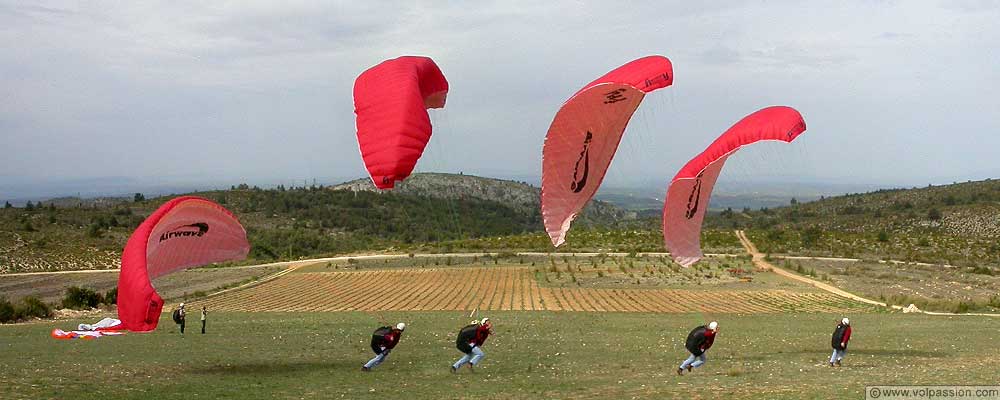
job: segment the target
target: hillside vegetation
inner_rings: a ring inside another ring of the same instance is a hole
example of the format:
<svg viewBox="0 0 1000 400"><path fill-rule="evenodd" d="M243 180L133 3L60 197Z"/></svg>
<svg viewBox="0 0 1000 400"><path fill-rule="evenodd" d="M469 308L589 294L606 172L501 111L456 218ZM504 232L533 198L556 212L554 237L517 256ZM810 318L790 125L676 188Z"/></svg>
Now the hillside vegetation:
<svg viewBox="0 0 1000 400"><path fill-rule="evenodd" d="M252 248L249 262L342 254L361 251L416 250L430 244L543 232L538 206L538 189L521 183L458 175L430 174L427 180L416 175L416 182L407 184L397 191L383 192L317 187L267 190L241 185L230 190L194 193L218 202L235 213L247 229ZM30 207L0 209L0 273L84 269L110 269L119 267L120 252L131 233L145 217L172 196L146 200L137 195L135 201L101 199L100 203L65 199ZM585 212L578 222L579 227L613 227L625 212L605 203L596 203L594 211ZM461 195L457 189L443 190L448 181L467 192Z"/></svg>
<svg viewBox="0 0 1000 400"><path fill-rule="evenodd" d="M1000 264L1000 180L981 181L913 189L883 190L862 194L852 194L773 209L726 211L707 219L706 227L747 229L750 237L762 252L771 253L874 259L886 259L949 264L972 268L988 273Z"/></svg>

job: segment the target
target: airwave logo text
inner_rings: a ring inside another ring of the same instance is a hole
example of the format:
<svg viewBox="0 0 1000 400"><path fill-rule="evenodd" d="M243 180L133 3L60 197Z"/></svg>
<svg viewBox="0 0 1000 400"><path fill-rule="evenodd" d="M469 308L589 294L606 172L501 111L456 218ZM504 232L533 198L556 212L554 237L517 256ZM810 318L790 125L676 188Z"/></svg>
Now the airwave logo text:
<svg viewBox="0 0 1000 400"><path fill-rule="evenodd" d="M160 242L173 238L180 237L201 237L209 231L209 224L202 222L181 226L174 230L161 234L160 238ZM192 230L188 228L195 228L198 230Z"/></svg>

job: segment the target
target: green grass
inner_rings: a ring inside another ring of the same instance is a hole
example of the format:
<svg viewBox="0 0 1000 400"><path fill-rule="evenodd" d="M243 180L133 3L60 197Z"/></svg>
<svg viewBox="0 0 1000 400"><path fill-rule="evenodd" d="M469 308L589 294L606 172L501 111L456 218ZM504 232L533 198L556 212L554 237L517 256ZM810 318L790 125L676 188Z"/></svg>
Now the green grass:
<svg viewBox="0 0 1000 400"><path fill-rule="evenodd" d="M498 333L484 346L487 356L474 375L467 370L452 376L447 366L461 355L454 347L454 334L469 318L461 313L384 313L387 322L406 321L409 326L398 349L373 373L360 373L359 366L372 355L367 345L372 330L380 324L372 313L210 314L209 335L200 335L194 322L185 338L176 333L176 327L164 317L158 332L86 341L56 341L47 336L52 327L73 327L79 320L0 327L0 398L234 398L403 398L407 399L488 398L860 398L865 384L992 384L1000 367L996 320L970 317L950 318L883 313L851 315L855 331L844 367L836 371L824 365L830 351L829 336L839 315L793 314L726 315L533 312L491 312ZM720 321L721 333L705 367L683 377L676 376L674 368L686 356L682 342L688 330L710 318Z"/></svg>

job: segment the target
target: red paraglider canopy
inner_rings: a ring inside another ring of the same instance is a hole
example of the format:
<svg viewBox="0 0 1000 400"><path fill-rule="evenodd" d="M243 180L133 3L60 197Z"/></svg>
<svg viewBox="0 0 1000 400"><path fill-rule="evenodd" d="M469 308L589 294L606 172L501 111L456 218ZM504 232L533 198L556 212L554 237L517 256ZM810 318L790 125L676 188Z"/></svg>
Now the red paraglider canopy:
<svg viewBox="0 0 1000 400"><path fill-rule="evenodd" d="M431 136L432 128L427 108L444 108L449 85L447 81L434 61L427 57L415 56L405 56L385 61L363 72L355 81L354 95L358 144L363 160L374 184L381 189L392 189L397 181L402 181L410 175Z"/></svg>
<svg viewBox="0 0 1000 400"><path fill-rule="evenodd" d="M663 213L663 228L665 245L675 261L684 266L690 266L699 260L703 255L700 248L700 237L701 227L714 185L727 158L742 147L763 140L771 140L791 142L807 129L805 123L799 112L792 108L783 106L775 106L762 109L747 116L735 124L721 135L700 154L684 165L672 180L667 193Z"/></svg>
<svg viewBox="0 0 1000 400"><path fill-rule="evenodd" d="M164 204L151 215L133 232L123 251L117 299L119 317L124 328L133 331L150 331L156 328L164 302L152 285L151 280L184 269L217 262L244 259L250 250L245 230L232 213L215 203L201 197L185 196L173 199Z"/></svg>
<svg viewBox="0 0 1000 400"><path fill-rule="evenodd" d="M673 80L672 63L664 56L648 56L630 62L608 73L585 86L564 103L555 116L546 136L543 151L541 211L546 230L554 246L562 244L572 221L597 191L614 156L626 127L647 92L672 85Z"/></svg>

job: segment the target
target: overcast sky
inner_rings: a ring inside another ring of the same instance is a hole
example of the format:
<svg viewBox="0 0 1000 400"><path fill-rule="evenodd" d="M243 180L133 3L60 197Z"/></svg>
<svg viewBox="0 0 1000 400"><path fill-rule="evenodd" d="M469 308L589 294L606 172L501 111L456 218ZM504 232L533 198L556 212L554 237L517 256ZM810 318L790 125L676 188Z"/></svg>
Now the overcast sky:
<svg viewBox="0 0 1000 400"><path fill-rule="evenodd" d="M567 97L594 78L636 57L665 54L674 63L675 85L648 95L628 129L605 183L611 185L665 180L740 117L769 105L789 105L801 111L809 128L793 145L767 144L738 153L723 172L723 181L761 179L915 185L1000 176L1000 5L990 1L719 2L706 6L696 2L435 1L267 2L0 2L0 184L113 177L127 181L239 182L276 183L315 178L326 181L366 176L356 145L352 93L353 79L366 68L399 55L432 56L451 83L446 109L433 111L434 135L417 171L462 171L491 176L528 177L540 174L541 145L553 115Z"/></svg>

